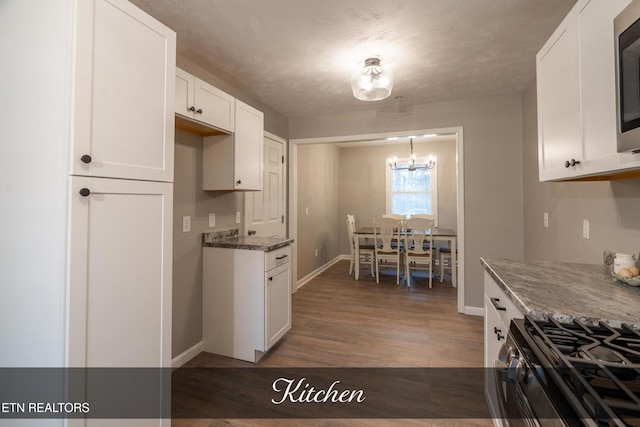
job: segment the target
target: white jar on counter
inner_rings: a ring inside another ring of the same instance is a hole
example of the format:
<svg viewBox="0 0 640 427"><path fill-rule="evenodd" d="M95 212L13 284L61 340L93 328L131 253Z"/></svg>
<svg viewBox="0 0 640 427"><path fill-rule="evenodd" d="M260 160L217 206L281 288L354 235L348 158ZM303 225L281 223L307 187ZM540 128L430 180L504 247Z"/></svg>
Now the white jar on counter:
<svg viewBox="0 0 640 427"><path fill-rule="evenodd" d="M636 261L635 254L631 255L627 254L623 254L617 253L614 260L614 272L618 275L620 268L628 268L636 265Z"/></svg>

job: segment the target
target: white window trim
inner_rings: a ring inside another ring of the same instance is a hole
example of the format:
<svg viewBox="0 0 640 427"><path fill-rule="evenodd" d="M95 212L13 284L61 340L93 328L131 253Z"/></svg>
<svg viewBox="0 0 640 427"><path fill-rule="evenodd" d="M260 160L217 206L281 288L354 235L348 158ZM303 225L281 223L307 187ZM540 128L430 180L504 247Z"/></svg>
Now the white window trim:
<svg viewBox="0 0 640 427"><path fill-rule="evenodd" d="M435 227L438 227L438 220L439 216L438 211L438 196L437 163L431 171L432 200L431 200L434 212L436 217L435 222ZM385 159L385 163L386 199L386 213L388 214L392 213L392 172L387 161ZM409 164L410 162L410 158L397 159L396 163L400 165Z"/></svg>

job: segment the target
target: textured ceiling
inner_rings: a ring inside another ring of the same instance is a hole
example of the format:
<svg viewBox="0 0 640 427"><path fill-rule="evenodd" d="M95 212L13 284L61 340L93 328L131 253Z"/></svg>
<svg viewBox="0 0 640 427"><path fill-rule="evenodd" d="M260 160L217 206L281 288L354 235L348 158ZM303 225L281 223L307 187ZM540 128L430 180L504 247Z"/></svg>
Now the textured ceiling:
<svg viewBox="0 0 640 427"><path fill-rule="evenodd" d="M449 100L519 93L535 78L535 54L577 0L129 0L177 32L178 38L178 54L234 85L285 116L297 116L368 109L391 113L419 104ZM393 69L395 83L391 97L383 101L368 102L356 100L351 93L350 77L366 57L381 56L383 65Z"/></svg>

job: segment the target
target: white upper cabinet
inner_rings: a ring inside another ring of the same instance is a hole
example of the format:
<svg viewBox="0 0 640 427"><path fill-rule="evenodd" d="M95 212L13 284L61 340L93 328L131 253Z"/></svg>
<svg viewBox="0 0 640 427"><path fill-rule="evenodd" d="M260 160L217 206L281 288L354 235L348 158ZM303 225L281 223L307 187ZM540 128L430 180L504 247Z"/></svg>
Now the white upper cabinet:
<svg viewBox="0 0 640 427"><path fill-rule="evenodd" d="M175 86L176 90L175 107L175 113L181 116L226 132L235 132L235 98L220 90L208 83L178 68L176 72ZM189 125L187 123L184 127L188 129Z"/></svg>
<svg viewBox="0 0 640 427"><path fill-rule="evenodd" d="M236 99L235 124L235 133L231 135L210 136L203 138L203 190L262 190L263 178L263 153L264 119L263 113Z"/></svg>
<svg viewBox="0 0 640 427"><path fill-rule="evenodd" d="M565 170L565 161L582 160L581 148L580 119L579 55L577 49L578 37L577 14L569 14L538 53L536 62L537 80L539 158L540 180L550 177L562 176L568 172L575 173L573 168Z"/></svg>
<svg viewBox="0 0 640 427"><path fill-rule="evenodd" d="M173 104L175 85L176 37L174 32L128 2L119 0L77 1L77 29L74 35L76 52L73 115L73 142L71 152L71 174L77 175L173 182L174 114L167 106Z"/></svg>
<svg viewBox="0 0 640 427"><path fill-rule="evenodd" d="M640 168L640 160L629 153L617 153L616 116L615 60L613 20L631 1L627 0L600 1L596 0L579 0L575 6L537 55L538 125L539 153L539 181L565 180L616 174L626 169Z"/></svg>

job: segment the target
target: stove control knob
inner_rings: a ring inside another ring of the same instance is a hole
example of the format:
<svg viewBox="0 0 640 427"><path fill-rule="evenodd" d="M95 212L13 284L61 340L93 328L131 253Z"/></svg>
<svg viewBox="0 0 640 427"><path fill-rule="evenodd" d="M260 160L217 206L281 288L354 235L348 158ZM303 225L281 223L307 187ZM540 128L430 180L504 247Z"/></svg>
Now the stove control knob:
<svg viewBox="0 0 640 427"><path fill-rule="evenodd" d="M507 373L507 377L510 381L527 384L528 380L529 374L527 366L521 359L513 359L508 366Z"/></svg>
<svg viewBox="0 0 640 427"><path fill-rule="evenodd" d="M517 349L513 346L506 343L501 346L498 357L499 360L509 366L513 360L518 358Z"/></svg>

